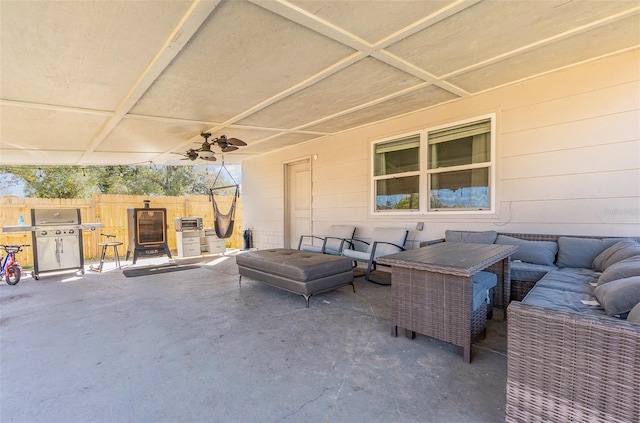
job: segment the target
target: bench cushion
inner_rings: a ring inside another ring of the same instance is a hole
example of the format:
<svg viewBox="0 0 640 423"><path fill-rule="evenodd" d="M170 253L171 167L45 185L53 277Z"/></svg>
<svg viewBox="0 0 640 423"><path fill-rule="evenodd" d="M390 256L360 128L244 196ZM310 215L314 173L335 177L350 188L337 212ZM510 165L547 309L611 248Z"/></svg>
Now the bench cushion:
<svg viewBox="0 0 640 423"><path fill-rule="evenodd" d="M546 275L550 271L559 269L555 266L543 265L530 263L519 261L512 261L510 265L510 274L511 280L530 282L536 282Z"/></svg>
<svg viewBox="0 0 640 423"><path fill-rule="evenodd" d="M590 277L585 268L581 272L551 271L532 288L522 301L523 304L534 305L558 310L569 311L594 315L605 315L603 307L599 305L593 293L594 287L589 283L595 281L595 273Z"/></svg>

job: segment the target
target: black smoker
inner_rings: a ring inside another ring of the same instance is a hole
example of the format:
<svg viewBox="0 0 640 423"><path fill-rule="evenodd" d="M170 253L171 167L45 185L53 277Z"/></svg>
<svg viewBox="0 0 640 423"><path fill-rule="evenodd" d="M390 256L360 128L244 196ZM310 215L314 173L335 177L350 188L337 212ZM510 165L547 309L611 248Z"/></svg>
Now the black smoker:
<svg viewBox="0 0 640 423"><path fill-rule="evenodd" d="M135 264L139 256L155 256L166 255L171 259L171 254L167 244L167 223L166 208L149 208L150 200L144 200L144 208L131 208L127 209L128 215L128 245L127 249L126 260L133 254L133 264Z"/></svg>

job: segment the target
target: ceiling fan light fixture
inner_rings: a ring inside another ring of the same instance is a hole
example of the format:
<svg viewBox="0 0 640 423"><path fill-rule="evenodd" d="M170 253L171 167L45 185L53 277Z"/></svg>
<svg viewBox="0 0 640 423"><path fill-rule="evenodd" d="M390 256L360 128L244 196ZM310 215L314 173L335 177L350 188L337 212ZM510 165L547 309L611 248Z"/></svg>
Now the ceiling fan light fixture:
<svg viewBox="0 0 640 423"><path fill-rule="evenodd" d="M181 160L189 160L194 161L198 159L209 161L216 161L215 153L212 149L213 144L220 148L222 153L233 151L238 149L238 146L248 145L243 141L233 138L228 138L224 135L212 139L210 142L208 141L212 134L208 132L204 132L200 134L204 139L199 148L195 149L189 149L183 154L184 158Z"/></svg>

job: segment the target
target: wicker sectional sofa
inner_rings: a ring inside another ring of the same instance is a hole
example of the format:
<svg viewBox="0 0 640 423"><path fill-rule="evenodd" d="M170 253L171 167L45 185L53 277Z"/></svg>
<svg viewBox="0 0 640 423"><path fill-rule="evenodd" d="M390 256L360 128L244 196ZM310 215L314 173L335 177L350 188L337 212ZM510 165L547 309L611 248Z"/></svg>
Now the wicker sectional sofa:
<svg viewBox="0 0 640 423"><path fill-rule="evenodd" d="M460 242L505 243L519 246L519 250L511 256L511 302L508 306L508 361L506 422L579 422L640 422L640 285L640 238L626 238L483 232L447 231L446 240ZM623 318L629 312L628 321Z"/></svg>

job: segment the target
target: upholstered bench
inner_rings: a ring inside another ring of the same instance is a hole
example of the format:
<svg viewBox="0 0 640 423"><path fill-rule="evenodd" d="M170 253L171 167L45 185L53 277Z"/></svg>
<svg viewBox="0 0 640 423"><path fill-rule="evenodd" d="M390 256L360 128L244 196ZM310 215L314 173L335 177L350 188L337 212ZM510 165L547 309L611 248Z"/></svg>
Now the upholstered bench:
<svg viewBox="0 0 640 423"><path fill-rule="evenodd" d="M235 256L240 276L239 283L241 283L242 277L245 276L292 293L302 295L305 299L307 309L309 306L309 298L314 294L331 290L351 284L355 293L354 278L351 260L342 257L290 249L269 249L246 252Z"/></svg>

